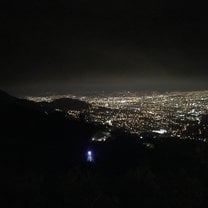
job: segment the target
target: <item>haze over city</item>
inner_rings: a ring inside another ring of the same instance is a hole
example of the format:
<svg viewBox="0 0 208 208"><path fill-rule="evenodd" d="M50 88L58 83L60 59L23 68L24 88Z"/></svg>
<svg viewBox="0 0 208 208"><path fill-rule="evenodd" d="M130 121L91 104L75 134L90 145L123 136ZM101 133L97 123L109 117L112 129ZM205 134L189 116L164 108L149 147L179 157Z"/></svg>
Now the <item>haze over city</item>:
<svg viewBox="0 0 208 208"><path fill-rule="evenodd" d="M1 64L0 87L14 94L22 94L52 91L64 92L71 90L109 90L113 91L130 90L148 90L152 91L163 90L192 90L207 89L207 39L208 31L206 26L207 18L205 7L201 4L182 1L141 1L134 3L130 1L89 1L80 0L76 1L56 1L56 3L35 1L31 2L21 1L10 3L1 3Z"/></svg>

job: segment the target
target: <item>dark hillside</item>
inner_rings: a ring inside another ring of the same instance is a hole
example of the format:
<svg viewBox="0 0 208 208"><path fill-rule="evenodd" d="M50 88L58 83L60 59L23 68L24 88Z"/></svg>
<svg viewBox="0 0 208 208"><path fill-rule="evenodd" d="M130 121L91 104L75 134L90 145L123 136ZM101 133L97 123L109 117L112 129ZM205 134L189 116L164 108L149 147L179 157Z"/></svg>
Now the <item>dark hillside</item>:
<svg viewBox="0 0 208 208"><path fill-rule="evenodd" d="M46 108L36 103L15 98L3 92L0 92L0 119L1 123L0 134L0 161L1 167L0 180L1 202L7 205L1 207L33 207L104 207L150 207L154 206L176 208L207 207L208 191L208 145L204 142L166 138L160 139L140 139L135 135L131 135L120 129L112 129L92 123L88 123L83 120L75 120L67 118L64 112L53 111L45 113ZM94 135L108 135L112 136L105 142L93 142L89 140ZM87 162L86 154L89 149L93 155L93 162ZM205 116L202 123L206 123ZM99 133L104 131L109 133Z"/></svg>

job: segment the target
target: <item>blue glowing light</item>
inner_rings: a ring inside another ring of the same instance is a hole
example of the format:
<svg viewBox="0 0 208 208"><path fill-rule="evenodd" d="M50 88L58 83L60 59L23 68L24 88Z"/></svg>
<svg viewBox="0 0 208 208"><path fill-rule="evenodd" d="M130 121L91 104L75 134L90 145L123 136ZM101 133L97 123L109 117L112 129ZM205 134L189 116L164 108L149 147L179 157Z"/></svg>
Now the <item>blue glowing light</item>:
<svg viewBox="0 0 208 208"><path fill-rule="evenodd" d="M87 151L87 161L89 162L93 162L94 160L93 156L92 151Z"/></svg>

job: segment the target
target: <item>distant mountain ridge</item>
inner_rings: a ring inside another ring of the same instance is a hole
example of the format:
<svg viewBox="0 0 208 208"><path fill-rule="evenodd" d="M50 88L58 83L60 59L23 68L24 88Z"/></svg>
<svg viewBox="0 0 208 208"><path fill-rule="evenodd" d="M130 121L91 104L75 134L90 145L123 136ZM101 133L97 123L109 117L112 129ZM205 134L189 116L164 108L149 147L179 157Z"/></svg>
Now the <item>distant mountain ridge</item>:
<svg viewBox="0 0 208 208"><path fill-rule="evenodd" d="M82 138L88 138L91 133L92 127L93 125L85 123L82 121L70 119L66 118L65 110L70 109L85 109L90 108L88 104L82 101L70 99L63 99L57 100L51 103L37 103L35 102L17 98L14 97L1 90L0 93L0 133L2 136L2 138L26 138L29 140L33 138L37 140L43 138L47 140L55 137L61 139L73 137L76 138L81 138L80 134L83 134ZM62 108L64 112L56 112L54 109L57 108Z"/></svg>
<svg viewBox="0 0 208 208"><path fill-rule="evenodd" d="M40 102L39 104L47 110L51 111L55 109L59 109L65 112L67 112L69 110L76 110L78 111L87 110L89 109L91 105L83 101L77 99L65 98L59 98L61 99L57 99L51 102Z"/></svg>

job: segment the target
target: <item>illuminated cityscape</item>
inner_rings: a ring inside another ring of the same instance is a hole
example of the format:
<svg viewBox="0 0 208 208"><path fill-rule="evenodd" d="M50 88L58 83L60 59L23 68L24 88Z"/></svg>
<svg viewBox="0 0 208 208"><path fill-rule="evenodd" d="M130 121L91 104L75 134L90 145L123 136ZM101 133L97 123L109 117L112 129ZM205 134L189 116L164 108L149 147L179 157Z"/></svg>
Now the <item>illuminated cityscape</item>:
<svg viewBox="0 0 208 208"><path fill-rule="evenodd" d="M183 92L155 93L144 95L139 95L139 93L125 92L107 94L103 93L98 95L94 94L85 96L81 95L56 95L44 97L27 97L27 99L39 102L47 101L48 102L61 98L69 98L82 100L90 104L90 108L81 112L77 110L68 110L67 115L77 119L82 113L88 122L98 122L110 126L124 129L131 133L138 134L142 138L145 136L156 138L157 137L171 137L183 139L196 139L206 141L207 135L207 128L206 117L208 110L208 91L194 91L192 92ZM61 111L61 109L54 109L57 111Z"/></svg>

